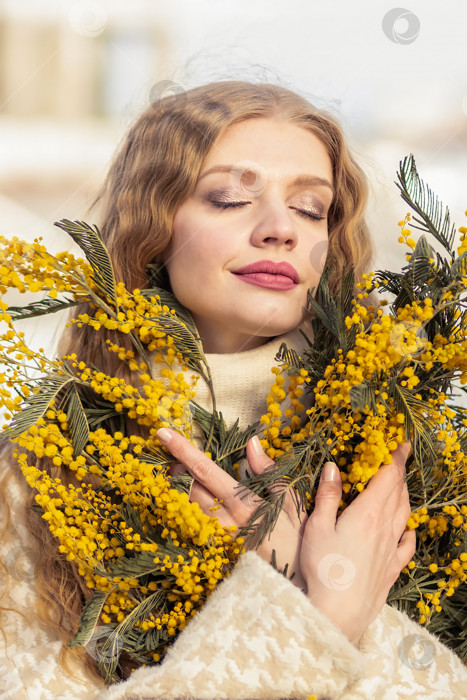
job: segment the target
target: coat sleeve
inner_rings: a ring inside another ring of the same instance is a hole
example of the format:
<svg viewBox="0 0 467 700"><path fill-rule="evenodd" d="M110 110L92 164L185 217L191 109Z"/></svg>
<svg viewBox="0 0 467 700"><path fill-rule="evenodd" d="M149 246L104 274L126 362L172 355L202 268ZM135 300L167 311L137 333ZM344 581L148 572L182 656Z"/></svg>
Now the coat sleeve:
<svg viewBox="0 0 467 700"><path fill-rule="evenodd" d="M22 511L25 494L14 477L1 484L3 488L7 484L7 494L10 507L10 522L0 541L0 585L0 697L4 700L92 700L105 685L85 679L82 669L77 664L72 666L73 675L67 674L59 663L61 643L54 634L39 622L36 613L37 597L34 586L34 562L37 555L32 546L29 533L23 524Z"/></svg>
<svg viewBox="0 0 467 700"><path fill-rule="evenodd" d="M319 699L352 700L390 700L424 698L439 700L467 698L467 671L457 656L406 616L386 605L364 636L358 649L294 586L251 551L242 557L232 576L221 583L202 610L187 626L159 666L139 669L125 682L111 686L99 696L99 700L172 700L183 697L187 699L306 698L314 695ZM415 643L422 643L422 657Z"/></svg>
<svg viewBox="0 0 467 700"><path fill-rule="evenodd" d="M346 692L342 697L346 700L355 700L373 696L385 700L421 698L433 700L461 700L467 698L467 668L457 655L424 628L412 620L405 614L386 604L362 637L359 648L365 658L365 673L355 682L350 684ZM377 690L377 694L373 695L373 685Z"/></svg>

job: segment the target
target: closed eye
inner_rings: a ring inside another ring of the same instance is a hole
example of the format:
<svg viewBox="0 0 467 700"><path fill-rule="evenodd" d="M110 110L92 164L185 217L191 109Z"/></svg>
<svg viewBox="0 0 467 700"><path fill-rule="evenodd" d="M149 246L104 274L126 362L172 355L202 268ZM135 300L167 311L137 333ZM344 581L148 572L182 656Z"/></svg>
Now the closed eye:
<svg viewBox="0 0 467 700"><path fill-rule="evenodd" d="M325 219L325 217L314 213L310 211L298 209L294 207L290 207L295 210L299 213L308 218L318 221Z"/></svg>
<svg viewBox="0 0 467 700"><path fill-rule="evenodd" d="M228 208L237 208L249 203L250 202L229 202L223 201L209 200L211 204L219 208L225 209Z"/></svg>
<svg viewBox="0 0 467 700"><path fill-rule="evenodd" d="M209 200L212 205L216 207L221 209L234 208L238 208L250 203L248 202L230 202L214 200ZM317 221L324 220L325 217L306 210L302 210L295 207L290 207L303 216L307 217Z"/></svg>

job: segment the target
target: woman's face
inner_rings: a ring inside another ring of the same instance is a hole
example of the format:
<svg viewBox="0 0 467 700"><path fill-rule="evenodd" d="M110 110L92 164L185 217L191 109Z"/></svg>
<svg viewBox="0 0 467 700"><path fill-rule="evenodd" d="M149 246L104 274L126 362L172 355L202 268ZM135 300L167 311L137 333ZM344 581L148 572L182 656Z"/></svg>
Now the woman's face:
<svg viewBox="0 0 467 700"><path fill-rule="evenodd" d="M216 141L206 158L193 194L182 203L175 215L171 243L163 255L174 295L193 315L206 352L222 353L242 351L259 346L270 338L296 328L303 319L308 289L317 285L325 258L328 236L327 214L333 197L331 163L324 145L311 133L290 123L269 119L249 119L231 127Z"/></svg>

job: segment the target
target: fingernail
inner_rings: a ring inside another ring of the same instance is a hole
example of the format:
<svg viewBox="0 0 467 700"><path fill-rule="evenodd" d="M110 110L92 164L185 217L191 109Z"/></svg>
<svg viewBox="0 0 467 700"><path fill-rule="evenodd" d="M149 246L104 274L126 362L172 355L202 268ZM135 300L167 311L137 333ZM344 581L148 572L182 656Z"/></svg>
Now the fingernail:
<svg viewBox="0 0 467 700"><path fill-rule="evenodd" d="M324 466L321 475L321 479L324 481L333 481L338 479L339 471L336 465L331 462L327 462Z"/></svg>
<svg viewBox="0 0 467 700"><path fill-rule="evenodd" d="M172 435L170 431L168 429L164 428L160 428L157 432L157 436L159 440L163 443L168 443L172 439Z"/></svg>
<svg viewBox="0 0 467 700"><path fill-rule="evenodd" d="M256 435L252 437L251 441L254 453L258 455L264 454L264 450L263 449L260 441L258 437Z"/></svg>

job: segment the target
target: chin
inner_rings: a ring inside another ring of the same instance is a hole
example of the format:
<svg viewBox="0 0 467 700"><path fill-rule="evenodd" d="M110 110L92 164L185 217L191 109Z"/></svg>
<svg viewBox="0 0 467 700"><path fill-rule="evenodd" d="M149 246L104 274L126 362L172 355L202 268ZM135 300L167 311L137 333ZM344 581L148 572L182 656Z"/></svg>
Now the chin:
<svg viewBox="0 0 467 700"><path fill-rule="evenodd" d="M290 305L287 307L255 309L254 317L250 325L253 327L256 323L256 328L261 328L261 335L266 335L274 336L286 333L296 328L301 324L305 316L302 306L299 310L296 306L291 308Z"/></svg>
<svg viewBox="0 0 467 700"><path fill-rule="evenodd" d="M300 324L302 319L298 318L295 322L287 322L272 324L266 320L262 322L259 320L255 326L251 326L249 331L251 335L256 335L263 337L270 338L287 333L297 328Z"/></svg>

